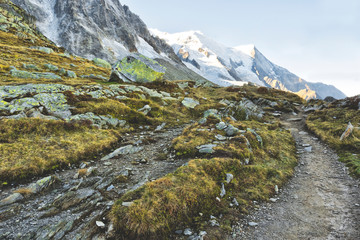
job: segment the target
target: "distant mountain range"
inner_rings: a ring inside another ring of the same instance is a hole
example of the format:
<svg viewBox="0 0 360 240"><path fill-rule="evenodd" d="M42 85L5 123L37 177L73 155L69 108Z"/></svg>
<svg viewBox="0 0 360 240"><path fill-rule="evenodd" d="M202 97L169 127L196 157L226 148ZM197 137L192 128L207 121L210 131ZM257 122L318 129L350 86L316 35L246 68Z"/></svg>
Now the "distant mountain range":
<svg viewBox="0 0 360 240"><path fill-rule="evenodd" d="M247 82L251 82L263 86L294 92L306 99L317 98L323 98L330 96L337 98L345 98L345 94L333 86L320 83L312 83L306 81L294 74L270 61L253 45L249 45L234 47L227 47L209 38L198 31L193 31L171 34L151 29L152 34L165 40L174 50L187 67L215 83L222 86L235 85L241 85Z"/></svg>
<svg viewBox="0 0 360 240"><path fill-rule="evenodd" d="M92 58L96 57L103 58L111 62L124 57L133 52L138 52L146 56L157 60L167 68L166 78L170 80L187 79L203 82L207 79L221 86L236 85L241 85L247 82L251 82L261 86L265 86L294 92L306 99L331 97L338 98L343 98L347 96L331 85L307 82L289 71L272 63L253 45L234 47L227 47L195 31L172 34L165 33L155 30L150 31L140 17L130 11L128 7L122 4L117 0L64 0L13 0L13 2L21 7L37 19L37 26L42 33L56 44L63 47L72 53L83 57Z"/></svg>

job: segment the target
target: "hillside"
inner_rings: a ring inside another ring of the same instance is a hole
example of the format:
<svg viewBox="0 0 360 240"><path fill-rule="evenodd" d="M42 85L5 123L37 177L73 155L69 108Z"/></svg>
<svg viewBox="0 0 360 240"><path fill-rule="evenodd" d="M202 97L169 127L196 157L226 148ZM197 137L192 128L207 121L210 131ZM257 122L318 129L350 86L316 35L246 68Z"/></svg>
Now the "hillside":
<svg viewBox="0 0 360 240"><path fill-rule="evenodd" d="M227 47L211 39L200 32L194 31L170 34L153 29L151 31L153 35L163 39L172 47L182 61L191 69L220 86L241 85L247 82L251 82L260 86L264 86L293 92L307 100L314 98L322 99L329 96L339 99L347 97L342 92L333 86L320 83L312 83L304 80L292 73L268 60L254 45L250 45L234 47Z"/></svg>
<svg viewBox="0 0 360 240"><path fill-rule="evenodd" d="M323 144L306 135L301 135L305 114L314 110L330 108L335 111L352 108L351 116L336 115L341 123L334 128L330 123L319 127L318 118L333 116L317 111L308 117L308 128L318 129L320 137L328 128L333 140L344 126L343 122L350 118L354 124L358 124L359 101L350 99L327 105L321 101L306 101L290 92L247 84L240 86L218 87L201 78L196 81L174 79L185 73L195 77L181 63L168 65L162 58L151 59L139 53L129 54L112 65L104 59L96 58L91 60L71 54L48 39L36 29L36 20L9 0L0 0L0 239L231 239L241 237L236 226L262 204L268 204L281 198L283 190L299 173L297 168L299 160L316 158L322 167L315 167L313 175L319 175L330 166L328 159L335 160L337 155L331 151L325 156ZM335 211L349 226L339 230L332 225L325 225L322 237L335 228L335 236L345 230L350 237L358 235L356 216L360 216L357 209L349 209L357 204L359 194L350 191L356 184L352 179L343 183L348 187L325 192L323 196L353 196L338 204L333 204L325 211L321 208L311 209L316 223L324 223L325 215ZM345 142L352 154L357 154L358 145L357 130ZM315 155L307 155L304 139L308 140L317 147ZM317 195L321 186L307 187L309 196ZM351 170L356 173L357 162L352 160ZM307 180L311 186L313 176L304 173ZM331 176L320 181L335 181ZM338 174L337 167L327 171ZM285 205L284 212L293 212ZM253 221L247 221L246 225L252 227ZM336 187L343 184L330 184Z"/></svg>

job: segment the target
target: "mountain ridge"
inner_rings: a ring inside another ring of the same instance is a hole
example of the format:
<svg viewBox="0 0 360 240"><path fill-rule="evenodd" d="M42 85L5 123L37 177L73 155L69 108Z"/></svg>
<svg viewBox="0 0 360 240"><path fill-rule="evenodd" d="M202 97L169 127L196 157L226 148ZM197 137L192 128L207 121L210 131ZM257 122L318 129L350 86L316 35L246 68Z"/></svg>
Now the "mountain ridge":
<svg viewBox="0 0 360 240"><path fill-rule="evenodd" d="M321 83L314 83L306 81L284 68L273 63L264 56L257 48L254 44L232 47L228 47L209 38L199 31L190 31L172 34L163 32L156 29L150 29L151 34L161 37L169 44L188 67L217 84L224 86L228 86L230 84L241 85L245 82L251 82L260 85L297 93L306 99L317 98L323 98L330 96L337 98L344 98L347 96L332 85L328 85ZM203 54L198 54L203 52L208 59L204 58Z"/></svg>

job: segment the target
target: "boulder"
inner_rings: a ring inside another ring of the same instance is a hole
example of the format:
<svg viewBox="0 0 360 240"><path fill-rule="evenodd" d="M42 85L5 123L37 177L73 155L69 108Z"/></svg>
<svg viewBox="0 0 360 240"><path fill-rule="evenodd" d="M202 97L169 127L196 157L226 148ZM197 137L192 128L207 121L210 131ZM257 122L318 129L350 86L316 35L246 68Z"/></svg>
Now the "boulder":
<svg viewBox="0 0 360 240"><path fill-rule="evenodd" d="M208 144L206 145L202 145L197 147L197 148L199 151L199 153L207 154L211 154L215 152L215 150L213 148L217 146L216 144Z"/></svg>
<svg viewBox="0 0 360 240"><path fill-rule="evenodd" d="M143 147L136 147L132 145L127 145L122 147L121 147L117 149L113 152L102 158L101 160L104 161L108 160L112 158L120 155L124 155L133 154L139 152L143 150Z"/></svg>
<svg viewBox="0 0 360 240"><path fill-rule="evenodd" d="M138 82L142 83L147 82L151 82L160 79L162 79L165 73L166 68L162 66L157 62L138 53L135 53L130 55L115 63L109 81L112 82Z"/></svg>

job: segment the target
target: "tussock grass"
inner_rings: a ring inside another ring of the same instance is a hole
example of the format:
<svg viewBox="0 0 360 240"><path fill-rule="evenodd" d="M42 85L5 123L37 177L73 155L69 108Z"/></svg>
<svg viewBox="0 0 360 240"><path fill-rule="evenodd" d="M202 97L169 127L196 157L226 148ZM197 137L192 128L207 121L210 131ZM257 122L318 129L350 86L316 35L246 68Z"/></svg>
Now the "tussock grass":
<svg viewBox="0 0 360 240"><path fill-rule="evenodd" d="M335 149L336 149L340 157L340 160L346 163L352 173L358 177L360 177L360 130L356 128L349 137L341 141L340 138L350 121L355 127L359 127L360 119L360 115L359 110L355 110L351 105L347 106L338 106L336 102L321 110L319 110L309 115L306 122L308 128L317 135L324 141L331 145Z"/></svg>
<svg viewBox="0 0 360 240"><path fill-rule="evenodd" d="M101 130L88 126L86 122L72 123L68 123L61 121L49 121L38 119L24 119L20 120L0 120L0 179L5 181L14 180L19 180L33 176L42 174L87 158L91 159L98 154L110 148L117 142L120 137L119 133L111 130Z"/></svg>

